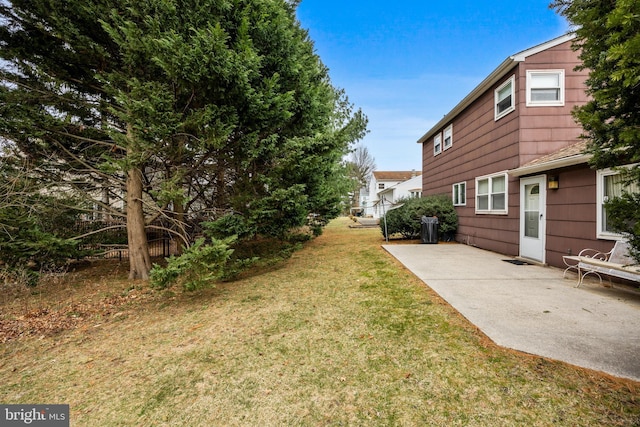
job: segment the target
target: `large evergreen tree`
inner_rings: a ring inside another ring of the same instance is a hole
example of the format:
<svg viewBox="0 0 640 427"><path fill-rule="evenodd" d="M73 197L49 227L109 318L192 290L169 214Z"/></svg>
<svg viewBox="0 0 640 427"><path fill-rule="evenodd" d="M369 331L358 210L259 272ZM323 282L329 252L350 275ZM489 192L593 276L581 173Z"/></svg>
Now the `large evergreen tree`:
<svg viewBox="0 0 640 427"><path fill-rule="evenodd" d="M575 109L574 115L583 128L588 142L588 151L593 154L591 163L596 168L614 168L626 165L634 165L620 169L622 176L630 183L640 183L640 103L640 2L633 0L557 0L551 5L573 25L576 36L574 47L580 50L581 68L589 70L587 92L592 97L588 103ZM608 219L617 229L629 236L637 258L640 259L640 195L629 192L607 204Z"/></svg>
<svg viewBox="0 0 640 427"><path fill-rule="evenodd" d="M343 94L331 86L326 69L314 53L312 43L295 18L295 5L285 0L126 0L78 1L16 0L0 4L0 52L2 73L0 135L16 144L34 163L42 181L56 184L47 190L73 191L94 198L102 209L126 219L131 267L130 278L147 278L151 265L145 231L160 220L187 245L192 241L189 228L193 223L233 209L260 226L260 231L276 234L286 227L300 225L309 211L334 212L340 196L328 190L340 180L339 163L350 143L362 136L367 121L359 111L354 113Z"/></svg>

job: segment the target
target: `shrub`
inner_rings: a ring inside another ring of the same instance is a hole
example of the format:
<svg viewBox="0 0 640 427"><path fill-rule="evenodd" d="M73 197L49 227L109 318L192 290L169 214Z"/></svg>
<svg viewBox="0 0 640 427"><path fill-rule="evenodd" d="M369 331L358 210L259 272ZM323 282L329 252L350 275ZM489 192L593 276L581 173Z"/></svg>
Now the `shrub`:
<svg viewBox="0 0 640 427"><path fill-rule="evenodd" d="M256 233L256 227L251 225L244 216L238 213L229 213L212 222L204 222L200 225L205 229L205 234L217 239L223 239L231 236L235 236L240 240L253 237Z"/></svg>
<svg viewBox="0 0 640 427"><path fill-rule="evenodd" d="M323 232L323 228L327 225L327 220L322 216L318 214L312 214L307 215L307 225L310 229L314 237L319 237Z"/></svg>
<svg viewBox="0 0 640 427"><path fill-rule="evenodd" d="M51 233L42 230L28 218L23 218L19 221L13 223L19 225L20 229L10 229L5 226L0 234L0 263L20 269L26 267L36 271L46 268L51 268L65 265L68 259L78 254L77 247L77 241L59 237Z"/></svg>
<svg viewBox="0 0 640 427"><path fill-rule="evenodd" d="M638 262L640 262L640 194L623 193L621 196L612 198L605 204L607 211L607 222L613 230L623 234L629 242L630 248L630 255Z"/></svg>
<svg viewBox="0 0 640 427"><path fill-rule="evenodd" d="M26 266L35 271L55 265L64 265L68 259L78 255L78 242L72 239L72 234L69 230L69 225L74 223L78 214L71 209L64 207L61 201L54 198L36 195L30 197L22 203L10 204L0 207L0 263L13 267L21 268Z"/></svg>
<svg viewBox="0 0 640 427"><path fill-rule="evenodd" d="M226 261L222 271L218 274L217 278L223 280L232 280L250 267L271 265L290 257L293 251L300 249L302 244L322 234L322 228L326 223L323 217L317 214L308 214L307 219L307 225L294 227L265 235L259 233L261 229L256 225L255 220L239 213L235 212L225 215L214 221L201 223L203 233L208 240L226 240L232 253ZM165 280L172 280L174 274L158 269L157 273L158 281L157 287L166 287ZM168 274L167 279L163 277Z"/></svg>
<svg viewBox="0 0 640 427"><path fill-rule="evenodd" d="M256 201L254 205L255 209L252 214L252 218L258 229L259 234L265 236L276 237L284 240L291 229L299 227L304 225L308 211L306 209L308 199L305 194L303 185L294 185L286 189L278 189L272 192L269 196Z"/></svg>
<svg viewBox="0 0 640 427"><path fill-rule="evenodd" d="M380 227L385 238L394 234L401 234L404 238L411 239L418 238L421 233L421 218L424 216L430 217L437 216L439 223L439 230L440 236L453 234L457 230L458 224L458 220L457 213L450 198L445 195L437 195L433 196L427 196L420 198L412 198L400 200L402 206L391 210L386 213L386 234L385 231L385 219L380 220Z"/></svg>
<svg viewBox="0 0 640 427"><path fill-rule="evenodd" d="M9 266L5 265L0 268L0 287L11 285L21 287L33 287L37 285L41 275L36 271L23 265Z"/></svg>
<svg viewBox="0 0 640 427"><path fill-rule="evenodd" d="M229 247L236 238L231 238L223 240L212 239L210 243L205 244L205 239L200 237L192 246L188 248L178 257L172 256L168 258L166 267L162 267L157 264L154 265L150 273L152 286L159 289L165 289L179 282L185 291L193 291L212 286L214 281L224 276L226 264L233 251Z"/></svg>

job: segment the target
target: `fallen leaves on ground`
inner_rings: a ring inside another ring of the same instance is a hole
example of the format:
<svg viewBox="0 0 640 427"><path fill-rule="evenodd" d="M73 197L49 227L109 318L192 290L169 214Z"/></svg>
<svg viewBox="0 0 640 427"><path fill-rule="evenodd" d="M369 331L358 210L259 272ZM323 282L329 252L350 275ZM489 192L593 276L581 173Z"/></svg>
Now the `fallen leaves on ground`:
<svg viewBox="0 0 640 427"><path fill-rule="evenodd" d="M26 310L22 314L8 318L0 318L0 343L5 343L12 340L30 336L50 336L66 330L75 328L87 322L121 316L125 306L138 301L142 301L150 297L150 291L137 289L131 289L125 293L106 297L94 302L90 300L81 303L77 302L54 308L48 307Z"/></svg>

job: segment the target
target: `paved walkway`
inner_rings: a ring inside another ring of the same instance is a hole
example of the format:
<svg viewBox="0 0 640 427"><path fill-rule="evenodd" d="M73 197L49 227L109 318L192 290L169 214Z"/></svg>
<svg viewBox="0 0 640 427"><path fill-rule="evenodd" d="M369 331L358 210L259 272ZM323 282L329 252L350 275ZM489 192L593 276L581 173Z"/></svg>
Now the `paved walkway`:
<svg viewBox="0 0 640 427"><path fill-rule="evenodd" d="M379 227L380 220L379 219L369 218L357 218L357 221L361 226L366 227Z"/></svg>
<svg viewBox="0 0 640 427"><path fill-rule="evenodd" d="M619 377L640 381L640 293L621 287L607 288L594 281L588 280L576 289L576 275L568 273L563 280L563 270L535 265L516 265L502 261L511 257L460 244L408 245L383 245L383 247L498 345L600 371Z"/></svg>

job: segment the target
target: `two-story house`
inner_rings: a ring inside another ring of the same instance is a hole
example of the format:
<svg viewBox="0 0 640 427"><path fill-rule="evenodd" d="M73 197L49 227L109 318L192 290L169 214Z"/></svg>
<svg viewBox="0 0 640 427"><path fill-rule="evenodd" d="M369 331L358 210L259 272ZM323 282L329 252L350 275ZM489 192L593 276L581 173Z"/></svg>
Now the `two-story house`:
<svg viewBox="0 0 640 427"><path fill-rule="evenodd" d="M587 166L588 156L584 154L585 143L579 137L583 131L570 114L574 106L583 104L588 100L585 84L588 72L574 70L580 63L577 52L571 49L573 35L568 34L510 56L501 64L418 141L423 146L423 195L450 193L459 216L458 241L501 253L562 267L562 255L575 254L587 247L608 251L619 236L607 228L604 204L608 197L619 192L622 185L612 170L596 171Z"/></svg>
<svg viewBox="0 0 640 427"><path fill-rule="evenodd" d="M389 210L402 205L402 201L409 198L416 198L421 197L422 189L421 191L422 183L421 174L417 174L414 177L407 180L391 186L387 186L384 190L380 190L377 196L380 201L380 205L382 208L382 214L389 211Z"/></svg>
<svg viewBox="0 0 640 427"><path fill-rule="evenodd" d="M361 204L365 216L376 218L382 217L386 211L394 205L396 201L402 198L406 198L418 193L422 187L415 178L420 176L421 172L413 170L411 171L375 171L371 174L371 178L368 185L369 193L365 196L361 196Z"/></svg>

